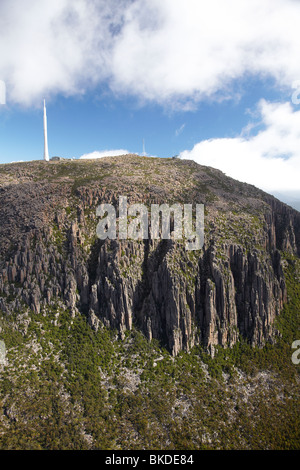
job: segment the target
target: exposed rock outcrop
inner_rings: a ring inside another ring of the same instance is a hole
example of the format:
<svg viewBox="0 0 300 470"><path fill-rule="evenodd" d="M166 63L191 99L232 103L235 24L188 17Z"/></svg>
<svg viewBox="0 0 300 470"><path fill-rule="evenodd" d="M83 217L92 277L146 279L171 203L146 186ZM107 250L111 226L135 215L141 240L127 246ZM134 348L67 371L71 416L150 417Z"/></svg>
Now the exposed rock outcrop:
<svg viewBox="0 0 300 470"><path fill-rule="evenodd" d="M262 345L273 338L273 321L281 311L286 298L285 281L282 268L281 252L288 251L300 256L300 214L274 198L254 188L234 181L213 169L206 170L191 162L172 161L173 171L194 171L194 183L186 190L186 182L181 187L181 193L171 194L166 183L162 188L155 173L156 184L147 184L145 188L132 185L125 177L118 179L116 188L111 183L108 191L106 181L95 180L92 184L73 182L57 183L54 175L52 181L24 182L0 187L1 208L0 249L0 308L5 315L29 308L36 314L60 307L69 309L72 315L81 312L86 314L91 327L97 329L103 324L118 330L121 336L134 325L141 329L149 339L156 338L175 356L182 349L187 350L199 342L212 351L215 345L230 346L236 343L241 335L254 345ZM204 202L206 207L205 240L203 250L186 252L183 242L172 240L143 240L139 241L109 240L101 241L96 238L96 207L101 202L117 203L119 194L127 194L130 202L164 203L177 197L179 202ZM116 158L95 164L93 171L99 167L103 171L115 165ZM128 161L132 172L136 167L137 157L130 157ZM170 162L154 164L154 170L161 170L161 164L170 167Z"/></svg>

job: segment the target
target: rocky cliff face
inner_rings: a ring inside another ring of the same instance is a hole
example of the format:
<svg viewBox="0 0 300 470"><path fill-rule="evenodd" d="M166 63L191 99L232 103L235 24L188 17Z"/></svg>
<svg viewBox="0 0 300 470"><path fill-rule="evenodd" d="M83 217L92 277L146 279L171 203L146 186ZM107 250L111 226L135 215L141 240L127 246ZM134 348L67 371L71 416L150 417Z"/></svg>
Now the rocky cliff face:
<svg viewBox="0 0 300 470"><path fill-rule="evenodd" d="M188 350L198 342L213 352L215 345L231 346L242 336L255 345L262 345L274 336L273 322L286 300L285 281L282 268L282 252L288 251L300 256L300 213L253 187L228 178L220 172L191 162L168 159L150 159L133 156L123 156L92 161L52 162L34 162L15 165L3 165L0 171L0 308L6 316L29 309L34 313L47 314L47 308L55 309L59 306L70 310L70 315L85 314L92 328L98 329L103 325L116 329L121 336L135 324L149 339L156 338L175 356L181 349ZM205 207L205 240L203 248L197 251L187 251L183 242L174 240L99 240L96 236L96 207L103 202L117 203L119 195L127 196L129 202L158 203L203 203Z"/></svg>

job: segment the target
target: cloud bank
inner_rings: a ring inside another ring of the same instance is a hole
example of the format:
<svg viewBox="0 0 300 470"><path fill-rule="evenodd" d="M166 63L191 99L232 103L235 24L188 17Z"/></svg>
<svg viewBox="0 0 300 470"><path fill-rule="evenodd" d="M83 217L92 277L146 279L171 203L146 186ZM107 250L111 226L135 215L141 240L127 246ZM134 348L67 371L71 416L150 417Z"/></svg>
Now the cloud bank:
<svg viewBox="0 0 300 470"><path fill-rule="evenodd" d="M225 99L234 95L233 82L246 76L253 75L272 78L277 85L291 87L292 82L300 77L299 46L299 30L300 2L293 0L212 0L111 0L46 0L42 2L35 0L2 0L0 4L0 79L6 82L9 101L29 106L45 97L60 93L66 96L82 94L100 84L104 84L116 94L131 94L142 100L157 102L162 105L179 106L183 109L189 109L205 98Z"/></svg>
<svg viewBox="0 0 300 470"><path fill-rule="evenodd" d="M293 111L291 103L270 103L262 99L258 105L258 111L260 115L260 122L251 123L235 138L219 138L207 140L197 143L191 151L185 151L180 154L181 158L194 160L198 163L220 169L226 174L238 180L252 184L268 192L279 191L299 191L300 171L300 111ZM257 124L263 127L256 135L247 135L248 129L255 129Z"/></svg>
<svg viewBox="0 0 300 470"><path fill-rule="evenodd" d="M109 55L114 39L111 29L115 22L120 22L123 0L111 0L107 2L103 0L96 2L89 0L46 0L42 1L30 0L23 2L16 0L1 0L0 7L0 78L6 82L7 87L8 101L30 106L44 97L60 94L67 96L83 94L88 89L106 80L110 73L109 68Z"/></svg>
<svg viewBox="0 0 300 470"><path fill-rule="evenodd" d="M130 152L126 150L122 149L117 149L119 150L112 150L96 151L86 154L85 154L78 158L83 159L95 159L112 156L120 156L129 154Z"/></svg>

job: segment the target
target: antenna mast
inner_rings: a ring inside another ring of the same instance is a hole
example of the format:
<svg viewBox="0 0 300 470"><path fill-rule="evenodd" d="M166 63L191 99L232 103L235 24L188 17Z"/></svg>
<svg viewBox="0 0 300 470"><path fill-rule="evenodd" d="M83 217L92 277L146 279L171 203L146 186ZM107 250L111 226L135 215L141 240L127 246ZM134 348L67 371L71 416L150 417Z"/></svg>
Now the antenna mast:
<svg viewBox="0 0 300 470"><path fill-rule="evenodd" d="M45 161L49 161L48 143L47 134L47 118L46 111L45 98L44 100L44 114L43 118L44 124L44 159Z"/></svg>

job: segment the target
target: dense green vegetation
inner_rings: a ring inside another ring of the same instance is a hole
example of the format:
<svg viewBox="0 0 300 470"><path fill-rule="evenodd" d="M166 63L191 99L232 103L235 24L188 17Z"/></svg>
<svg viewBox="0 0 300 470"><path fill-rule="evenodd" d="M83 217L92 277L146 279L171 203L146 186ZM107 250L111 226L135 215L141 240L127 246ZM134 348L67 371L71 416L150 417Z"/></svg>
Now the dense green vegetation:
<svg viewBox="0 0 300 470"><path fill-rule="evenodd" d="M154 341L148 342L142 334L134 329L126 334L124 340L118 339L117 332L102 328L95 332L88 325L84 316L78 315L72 318L69 312L58 306L36 315L17 312L12 316L2 315L0 321L0 339L5 341L7 352L7 364L0 369L0 449L251 449L296 449L300 447L299 430L299 366L292 363L292 341L299 339L300 285L300 261L287 255L286 274L288 290L288 302L276 323L278 334L273 344L268 344L263 348L253 348L241 340L233 349L218 349L212 359L201 347L194 347L190 353L181 352L175 359Z"/></svg>

